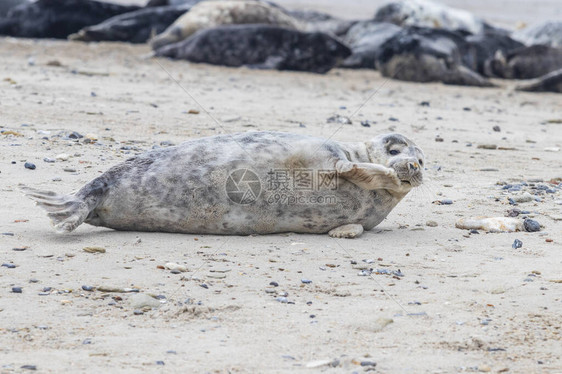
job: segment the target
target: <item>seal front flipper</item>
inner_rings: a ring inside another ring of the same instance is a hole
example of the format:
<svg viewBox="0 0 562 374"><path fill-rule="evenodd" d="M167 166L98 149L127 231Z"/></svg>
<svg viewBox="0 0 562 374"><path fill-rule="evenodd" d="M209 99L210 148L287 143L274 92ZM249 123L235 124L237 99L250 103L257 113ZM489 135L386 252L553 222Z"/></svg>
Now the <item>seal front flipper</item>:
<svg viewBox="0 0 562 374"><path fill-rule="evenodd" d="M366 163L357 163L341 160L336 163L336 170L338 175L346 179L362 188L367 190L384 189L395 191L400 191L401 183L395 170L378 164Z"/></svg>
<svg viewBox="0 0 562 374"><path fill-rule="evenodd" d="M337 227L329 231L328 234L330 237L339 238L354 238L359 237L363 233L364 229L361 224L348 224L341 226Z"/></svg>
<svg viewBox="0 0 562 374"><path fill-rule="evenodd" d="M54 192L40 190L22 185L18 186L24 194L36 202L38 206L42 207L47 213L56 231L60 233L71 232L78 226L85 221L92 210L87 202L79 197L74 195L61 195Z"/></svg>

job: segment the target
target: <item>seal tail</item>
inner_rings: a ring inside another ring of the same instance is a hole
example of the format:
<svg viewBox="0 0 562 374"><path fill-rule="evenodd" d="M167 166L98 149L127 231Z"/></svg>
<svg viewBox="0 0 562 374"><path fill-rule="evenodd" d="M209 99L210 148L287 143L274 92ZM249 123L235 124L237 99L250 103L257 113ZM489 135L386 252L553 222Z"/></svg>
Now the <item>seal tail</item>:
<svg viewBox="0 0 562 374"><path fill-rule="evenodd" d="M83 223L90 213L90 209L87 203L74 195L60 195L55 192L40 190L22 185L20 185L20 190L27 196L36 202L36 204L45 210L55 229L59 233L65 233L70 232Z"/></svg>

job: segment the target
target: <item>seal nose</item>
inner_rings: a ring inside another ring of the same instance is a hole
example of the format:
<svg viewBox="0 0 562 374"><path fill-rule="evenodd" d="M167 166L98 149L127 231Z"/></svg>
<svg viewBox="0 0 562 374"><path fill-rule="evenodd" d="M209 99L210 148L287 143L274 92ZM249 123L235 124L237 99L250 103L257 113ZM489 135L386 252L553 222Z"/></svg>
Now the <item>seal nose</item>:
<svg viewBox="0 0 562 374"><path fill-rule="evenodd" d="M412 171L417 171L419 168L419 164L416 162L409 162L408 164L408 168Z"/></svg>

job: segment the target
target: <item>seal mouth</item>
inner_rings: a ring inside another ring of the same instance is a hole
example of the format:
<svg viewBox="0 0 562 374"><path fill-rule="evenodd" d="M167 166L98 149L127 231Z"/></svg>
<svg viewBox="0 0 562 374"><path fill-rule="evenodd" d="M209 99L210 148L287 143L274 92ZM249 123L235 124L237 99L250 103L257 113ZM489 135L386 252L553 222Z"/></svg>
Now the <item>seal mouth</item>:
<svg viewBox="0 0 562 374"><path fill-rule="evenodd" d="M411 185L411 182L407 180L401 180L401 184L402 183L406 184Z"/></svg>

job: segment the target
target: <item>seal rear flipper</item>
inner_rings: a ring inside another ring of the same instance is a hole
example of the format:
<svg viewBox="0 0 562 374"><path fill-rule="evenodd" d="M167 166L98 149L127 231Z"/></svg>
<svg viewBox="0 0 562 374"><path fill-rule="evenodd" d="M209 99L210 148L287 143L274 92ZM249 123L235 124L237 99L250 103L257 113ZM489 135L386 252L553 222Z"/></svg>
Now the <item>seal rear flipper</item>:
<svg viewBox="0 0 562 374"><path fill-rule="evenodd" d="M49 217L56 231L60 233L71 232L85 220L90 213L90 209L87 203L74 195L60 195L54 192L40 190L22 185L19 185L21 191L37 203L37 205L46 210Z"/></svg>

